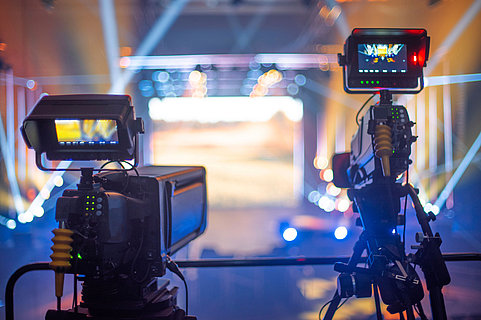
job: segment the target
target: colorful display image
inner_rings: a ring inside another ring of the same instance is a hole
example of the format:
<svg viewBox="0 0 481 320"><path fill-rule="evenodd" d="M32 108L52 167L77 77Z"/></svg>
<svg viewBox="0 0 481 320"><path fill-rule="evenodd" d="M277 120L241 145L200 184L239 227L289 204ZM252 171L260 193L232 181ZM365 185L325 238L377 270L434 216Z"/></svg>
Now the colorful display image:
<svg viewBox="0 0 481 320"><path fill-rule="evenodd" d="M65 120L55 120L56 131L58 140L60 144L67 143L101 143L106 142L113 144L118 142L117 125L115 120L103 119L102 120L96 119L85 119L79 120L67 119Z"/></svg>
<svg viewBox="0 0 481 320"><path fill-rule="evenodd" d="M359 44L358 46L359 72L380 72L385 73L402 72L406 72L407 66L407 57L406 46L403 44Z"/></svg>
<svg viewBox="0 0 481 320"><path fill-rule="evenodd" d="M238 97L207 97L202 99L174 98L159 100L149 104L150 114L154 120L150 147L152 163L156 165L203 165L207 168L208 200L210 209L228 208L279 207L297 207L302 170L298 163L301 138L302 104L290 97L266 97L260 98Z"/></svg>

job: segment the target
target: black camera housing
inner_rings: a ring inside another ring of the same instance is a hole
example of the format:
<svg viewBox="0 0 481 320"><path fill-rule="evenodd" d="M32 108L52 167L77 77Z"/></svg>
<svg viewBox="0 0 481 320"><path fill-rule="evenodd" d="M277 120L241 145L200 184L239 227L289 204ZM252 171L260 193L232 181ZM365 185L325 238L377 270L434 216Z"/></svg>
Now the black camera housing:
<svg viewBox="0 0 481 320"><path fill-rule="evenodd" d="M131 103L131 98L127 95L88 94L90 95L73 95L43 96L32 111L25 119L21 128L22 135L28 147L35 149L38 158L45 152L48 160L131 160L135 157L136 137L144 131L142 119L136 119L134 109ZM97 137L88 139L82 137L70 138L63 141L59 134L58 121L66 121L77 122L78 127L84 120L91 121L110 121L115 128L113 133L114 137L108 141L103 141Z"/></svg>
<svg viewBox="0 0 481 320"><path fill-rule="evenodd" d="M147 166L138 168L139 176L122 172L110 172L93 175L93 184L79 184L78 190L65 190L62 196L57 200L56 219L74 232L72 247L71 268L66 272L104 279L125 275L139 281L144 278L160 277L165 274L165 255L171 255L204 232L206 225L207 202L206 197L205 171L203 167Z"/></svg>

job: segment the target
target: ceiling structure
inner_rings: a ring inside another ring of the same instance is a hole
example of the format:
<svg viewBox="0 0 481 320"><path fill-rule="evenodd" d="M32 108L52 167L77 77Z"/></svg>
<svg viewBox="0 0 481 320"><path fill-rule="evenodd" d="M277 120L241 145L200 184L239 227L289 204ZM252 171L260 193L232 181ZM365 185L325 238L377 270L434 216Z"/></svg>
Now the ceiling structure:
<svg viewBox="0 0 481 320"><path fill-rule="evenodd" d="M137 55L141 45L156 25L160 27L146 55L213 54L304 53L326 53L335 54L341 50L343 41L353 27L426 27L432 38L432 54L474 2L470 0L453 1L385 0L360 0L354 1L338 0L177 0L88 0L84 1L40 0L24 0L20 1L3 1L0 5L0 41L7 44L1 56L4 61L14 67L15 74L28 78L72 75L103 76L110 74L109 56ZM464 48L475 48L479 41L472 32L479 24L479 17L454 39L466 39L449 51L463 58L456 62L462 71L477 67L478 59L474 59L474 51ZM108 91L108 83L81 90L103 92ZM107 39L117 47L109 53ZM110 23L113 33L105 28ZM105 78L98 78L94 83L102 82ZM111 17L111 22L106 22L106 18Z"/></svg>

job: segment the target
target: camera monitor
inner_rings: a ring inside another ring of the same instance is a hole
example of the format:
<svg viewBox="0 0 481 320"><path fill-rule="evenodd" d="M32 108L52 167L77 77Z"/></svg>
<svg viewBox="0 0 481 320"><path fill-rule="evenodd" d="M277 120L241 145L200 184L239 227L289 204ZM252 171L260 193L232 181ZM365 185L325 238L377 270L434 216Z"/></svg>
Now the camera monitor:
<svg viewBox="0 0 481 320"><path fill-rule="evenodd" d="M423 77L423 71L429 52L429 38L425 29L385 29L357 28L352 31L344 46L344 55L339 54L339 63L343 68L343 81L345 91L349 93L372 93L387 89L393 93L418 93L424 88Z"/></svg>
<svg viewBox="0 0 481 320"><path fill-rule="evenodd" d="M48 160L132 160L135 154L136 135L143 132L142 119L136 119L130 97L126 95L98 95L73 95L45 96L41 98L33 110L26 118L21 129L25 141L29 148L34 148L38 156L45 152Z"/></svg>

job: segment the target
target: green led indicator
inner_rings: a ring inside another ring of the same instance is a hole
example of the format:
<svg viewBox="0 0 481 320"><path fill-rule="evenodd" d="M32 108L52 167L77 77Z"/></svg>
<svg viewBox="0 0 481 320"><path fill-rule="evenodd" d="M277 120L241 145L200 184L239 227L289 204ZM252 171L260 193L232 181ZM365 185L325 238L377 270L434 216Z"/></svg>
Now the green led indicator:
<svg viewBox="0 0 481 320"><path fill-rule="evenodd" d="M374 84L374 81L371 81L371 84Z"/></svg>
<svg viewBox="0 0 481 320"><path fill-rule="evenodd" d="M92 199L95 199L95 196L92 196Z"/></svg>
<svg viewBox="0 0 481 320"><path fill-rule="evenodd" d="M379 84L381 82L377 81L376 80L376 84Z"/></svg>
<svg viewBox="0 0 481 320"><path fill-rule="evenodd" d="M91 196L87 196L87 199L91 198L89 197Z"/></svg>
<svg viewBox="0 0 481 320"><path fill-rule="evenodd" d="M80 253L77 254L78 259L80 259L81 261L82 257L80 254Z"/></svg>
<svg viewBox="0 0 481 320"><path fill-rule="evenodd" d="M364 81L361 80L361 84L364 84Z"/></svg>

